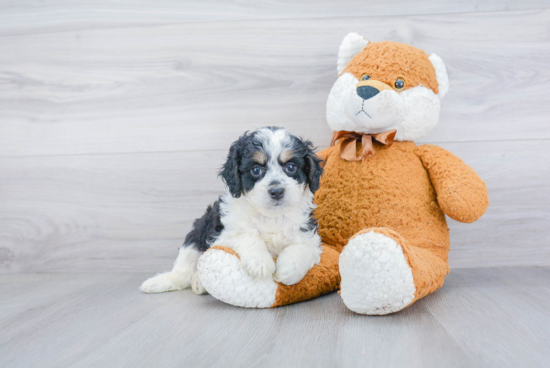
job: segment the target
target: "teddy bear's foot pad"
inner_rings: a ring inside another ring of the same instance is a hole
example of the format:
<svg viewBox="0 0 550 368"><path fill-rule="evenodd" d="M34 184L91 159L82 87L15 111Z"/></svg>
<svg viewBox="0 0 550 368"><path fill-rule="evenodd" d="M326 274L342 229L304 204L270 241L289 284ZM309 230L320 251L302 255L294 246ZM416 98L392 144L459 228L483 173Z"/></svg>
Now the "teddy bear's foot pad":
<svg viewBox="0 0 550 368"><path fill-rule="evenodd" d="M231 249L223 247L215 246L208 250L199 258L198 265L198 274L200 281L207 292L217 299L229 304L236 306L250 308L269 308L275 303L276 293L278 285L271 277L259 278L252 277L244 270L238 257Z"/></svg>
<svg viewBox="0 0 550 368"><path fill-rule="evenodd" d="M341 278L341 296L345 305L351 310L359 314L378 315L383 315L399 311L409 305L414 299L416 289L411 268L405 258L402 247L391 238L379 233L372 231L355 236L350 240L340 256L339 267Z"/></svg>

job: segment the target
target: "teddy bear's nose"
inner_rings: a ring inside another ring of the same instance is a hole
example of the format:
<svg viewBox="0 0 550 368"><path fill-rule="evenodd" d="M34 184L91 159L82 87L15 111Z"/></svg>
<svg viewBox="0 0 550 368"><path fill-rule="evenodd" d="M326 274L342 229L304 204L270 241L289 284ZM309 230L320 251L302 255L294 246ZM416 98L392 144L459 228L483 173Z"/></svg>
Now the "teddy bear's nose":
<svg viewBox="0 0 550 368"><path fill-rule="evenodd" d="M373 87L369 86L361 86L357 87L357 93L362 99L366 100L376 95L380 92L379 90Z"/></svg>

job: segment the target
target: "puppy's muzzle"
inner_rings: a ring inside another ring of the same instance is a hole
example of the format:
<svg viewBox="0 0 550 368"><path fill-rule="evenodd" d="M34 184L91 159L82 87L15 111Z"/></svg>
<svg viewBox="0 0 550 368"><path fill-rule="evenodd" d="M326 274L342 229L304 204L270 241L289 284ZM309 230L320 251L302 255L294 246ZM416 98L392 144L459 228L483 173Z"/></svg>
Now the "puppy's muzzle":
<svg viewBox="0 0 550 368"><path fill-rule="evenodd" d="M276 188L272 188L268 190L268 192L271 198L275 200L281 200L279 199L283 198L285 189L283 188L278 187Z"/></svg>
<svg viewBox="0 0 550 368"><path fill-rule="evenodd" d="M385 83L375 80L368 80L359 82L356 86L356 91L358 96L365 100L367 100L375 96L384 90L389 90L392 88Z"/></svg>

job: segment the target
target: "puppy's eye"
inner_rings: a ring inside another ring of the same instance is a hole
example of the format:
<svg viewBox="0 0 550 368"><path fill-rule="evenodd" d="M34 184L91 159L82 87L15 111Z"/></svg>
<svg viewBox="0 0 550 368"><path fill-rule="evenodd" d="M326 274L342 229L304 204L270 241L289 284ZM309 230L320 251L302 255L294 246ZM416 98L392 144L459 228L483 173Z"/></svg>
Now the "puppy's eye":
<svg viewBox="0 0 550 368"><path fill-rule="evenodd" d="M397 78L395 82L394 83L395 89L400 90L402 90L403 89L405 85L405 81L401 78Z"/></svg>
<svg viewBox="0 0 550 368"><path fill-rule="evenodd" d="M255 177L259 177L264 173L265 169L263 167L259 166L254 166L250 171L251 175Z"/></svg>
<svg viewBox="0 0 550 368"><path fill-rule="evenodd" d="M285 171L290 174L296 173L297 167L296 165L292 163L287 163L285 167Z"/></svg>
<svg viewBox="0 0 550 368"><path fill-rule="evenodd" d="M371 79L370 75L366 74L364 74L361 76L361 80L364 81Z"/></svg>

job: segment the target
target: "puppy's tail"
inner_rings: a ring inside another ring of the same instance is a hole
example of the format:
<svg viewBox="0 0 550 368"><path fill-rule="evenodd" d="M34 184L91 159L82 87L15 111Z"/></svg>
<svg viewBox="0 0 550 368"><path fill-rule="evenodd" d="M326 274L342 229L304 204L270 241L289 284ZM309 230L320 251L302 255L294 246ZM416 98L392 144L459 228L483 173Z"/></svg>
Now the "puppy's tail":
<svg viewBox="0 0 550 368"><path fill-rule="evenodd" d="M170 272L161 273L144 281L140 287L140 290L146 293L159 293L186 289L192 285L197 272L197 263L199 258L202 253L197 250L192 243L189 245L184 245L179 251L178 255Z"/></svg>

